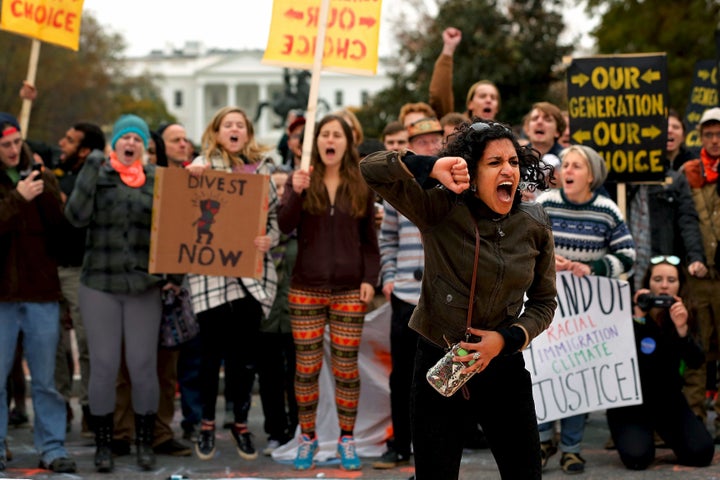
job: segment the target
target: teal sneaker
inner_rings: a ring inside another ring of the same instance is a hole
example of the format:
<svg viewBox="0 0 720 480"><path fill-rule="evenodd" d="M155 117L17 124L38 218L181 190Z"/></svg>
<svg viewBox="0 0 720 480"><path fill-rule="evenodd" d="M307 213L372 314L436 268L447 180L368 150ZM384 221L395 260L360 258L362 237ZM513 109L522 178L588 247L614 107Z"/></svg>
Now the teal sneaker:
<svg viewBox="0 0 720 480"><path fill-rule="evenodd" d="M294 468L297 470L308 470L314 468L314 457L318 449L318 443L317 438L311 439L307 434L301 434L300 445L298 448L296 457L294 461Z"/></svg>
<svg viewBox="0 0 720 480"><path fill-rule="evenodd" d="M346 435L341 437L338 441L337 451L341 461L341 468L345 470L360 470L362 466L359 457L357 456L354 438Z"/></svg>

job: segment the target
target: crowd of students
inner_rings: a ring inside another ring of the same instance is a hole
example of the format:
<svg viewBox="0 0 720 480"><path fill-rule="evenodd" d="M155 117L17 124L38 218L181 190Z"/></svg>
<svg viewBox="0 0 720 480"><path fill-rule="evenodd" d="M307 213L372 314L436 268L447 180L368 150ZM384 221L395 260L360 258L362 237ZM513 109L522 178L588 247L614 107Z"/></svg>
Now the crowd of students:
<svg viewBox="0 0 720 480"><path fill-rule="evenodd" d="M219 371L223 368L230 434L240 457L251 461L259 456L247 422L253 385L257 375L268 440L264 455L298 436L299 443L293 466L298 470L312 469L318 448L317 416L321 365L330 361L340 434L336 447L342 469L362 469L353 437L361 385L358 356L365 314L380 298L391 302L391 415L394 434L374 469L407 465L414 452L417 480L458 477L462 450L471 435L484 435L503 478L539 478L559 448L562 471L581 474L587 466L581 454L585 415L562 418L559 436L553 423L536 425L530 380L520 352L551 323L555 307L555 271L570 271L573 275L628 276L633 289L635 333L644 404L608 410L610 430L622 462L630 469L646 469L654 459L656 433L684 465L708 466L720 437L718 416L714 441L706 426L706 392L718 389L711 376L718 352L710 352L719 337L720 223L712 220L720 211L720 107L706 110L698 123L702 148L696 160L683 147L684 128L676 112L670 111L665 169L670 180L662 185L636 185L628 190L629 212L622 212L606 187L607 165L593 148L569 144L569 120L559 107L543 100L530 106L519 135L501 121L499 88L483 79L469 87L465 112L453 112L452 55L463 35L452 27L443 32L443 49L433 72L428 102L406 103L381 134L382 147L372 147L354 113L347 108L319 119L312 136L310 170L299 169L306 118L294 111L278 155L256 142L252 121L239 106L221 107L210 120L195 153L182 125L166 125L152 133L142 117L124 114L114 124L108 149L99 127L76 123L58 143L62 154L56 164L31 151L14 116L0 112L0 244L4 246L0 302L0 416L0 472L12 458L6 428L27 421L21 382L9 374L26 358L32 379L36 447L43 467L59 473L77 470L63 444L71 410L67 379L67 341L58 319L70 320L81 357L83 433L96 439L95 467L100 472L113 472L115 455L128 453L134 436L138 466L148 471L157 465L156 454L192 455L189 446L175 439L171 428L176 384L181 394L183 439L193 442L195 454L202 460L214 459ZM204 275L155 275L147 272L156 168L182 168L197 177L210 170L270 176L267 223L253 244L264 260L260 279ZM172 350L158 346L163 295L186 290L200 328L198 337ZM447 399L430 388L424 373L456 342L465 350L455 356L474 375L461 392ZM670 296L672 306L646 306L637 300L643 294ZM329 358L322 353L326 327L331 341ZM271 355L259 346L274 344Z"/></svg>

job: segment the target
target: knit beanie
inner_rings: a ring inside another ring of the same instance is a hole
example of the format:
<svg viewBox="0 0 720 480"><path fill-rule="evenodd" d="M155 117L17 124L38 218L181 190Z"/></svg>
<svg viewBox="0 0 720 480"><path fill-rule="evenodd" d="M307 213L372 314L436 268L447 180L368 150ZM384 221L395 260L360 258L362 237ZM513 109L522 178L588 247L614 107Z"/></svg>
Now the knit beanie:
<svg viewBox="0 0 720 480"><path fill-rule="evenodd" d="M583 152L588 161L593 178L590 187L591 191L596 191L601 186L602 186L608 174L605 162L599 154L593 149L587 146L581 145L577 145Z"/></svg>
<svg viewBox="0 0 720 480"><path fill-rule="evenodd" d="M0 112L0 138L6 135L4 132L6 128L10 128L10 129L14 128L16 131L20 131L20 127L18 122L16 118L12 115L6 112ZM7 132L10 133L15 133L13 132Z"/></svg>
<svg viewBox="0 0 720 480"><path fill-rule="evenodd" d="M111 146L114 150L117 140L127 133L134 133L140 136L143 141L144 147L147 149L150 135L149 128L146 122L138 116L131 114L127 114L121 116L116 122L113 127Z"/></svg>

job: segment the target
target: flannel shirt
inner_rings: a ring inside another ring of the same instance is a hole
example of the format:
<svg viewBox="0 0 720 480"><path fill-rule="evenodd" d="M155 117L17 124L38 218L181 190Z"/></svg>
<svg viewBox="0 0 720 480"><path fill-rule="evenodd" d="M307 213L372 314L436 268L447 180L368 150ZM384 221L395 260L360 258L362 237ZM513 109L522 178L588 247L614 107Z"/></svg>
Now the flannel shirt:
<svg viewBox="0 0 720 480"><path fill-rule="evenodd" d="M262 279L248 278L242 278L189 274L188 279L192 298L193 310L196 314L208 310L244 297L248 293L260 303L265 317L269 315L277 290L277 274L270 249L264 256L263 262L264 266ZM276 188L274 182L270 178L268 218L266 224L266 234L271 237L271 248L278 244L280 232L278 227L277 218L278 202ZM191 164L196 165L203 165L209 163L213 170L232 172L232 168L224 164L221 156L212 156L208 162L204 156L199 156ZM259 162L254 172L258 174L271 175L271 162L268 158Z"/></svg>
<svg viewBox="0 0 720 480"><path fill-rule="evenodd" d="M65 206L65 216L74 227L88 227L88 231L80 281L90 288L110 293L134 294L146 291L165 282L162 276L148 274L155 169L155 165L144 165L146 179L145 184L137 188L129 187L123 183L118 172L114 170L101 152L96 149L87 159L77 178L75 187Z"/></svg>

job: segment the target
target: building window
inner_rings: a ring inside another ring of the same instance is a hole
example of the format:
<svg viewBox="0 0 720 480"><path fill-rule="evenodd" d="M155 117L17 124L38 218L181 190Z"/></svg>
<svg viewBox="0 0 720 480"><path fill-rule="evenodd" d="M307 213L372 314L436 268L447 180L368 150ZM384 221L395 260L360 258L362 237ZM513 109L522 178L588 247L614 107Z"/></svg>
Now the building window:
<svg viewBox="0 0 720 480"><path fill-rule="evenodd" d="M183 92L180 90L176 90L174 93L174 106L177 107L182 107L183 105Z"/></svg>
<svg viewBox="0 0 720 480"><path fill-rule="evenodd" d="M340 107L343 106L344 102L343 95L343 91L339 90L338 89L335 93L335 102L336 106Z"/></svg>
<svg viewBox="0 0 720 480"><path fill-rule="evenodd" d="M361 105L365 106L368 105L369 101L369 92L366 90L362 90L361 93Z"/></svg>

